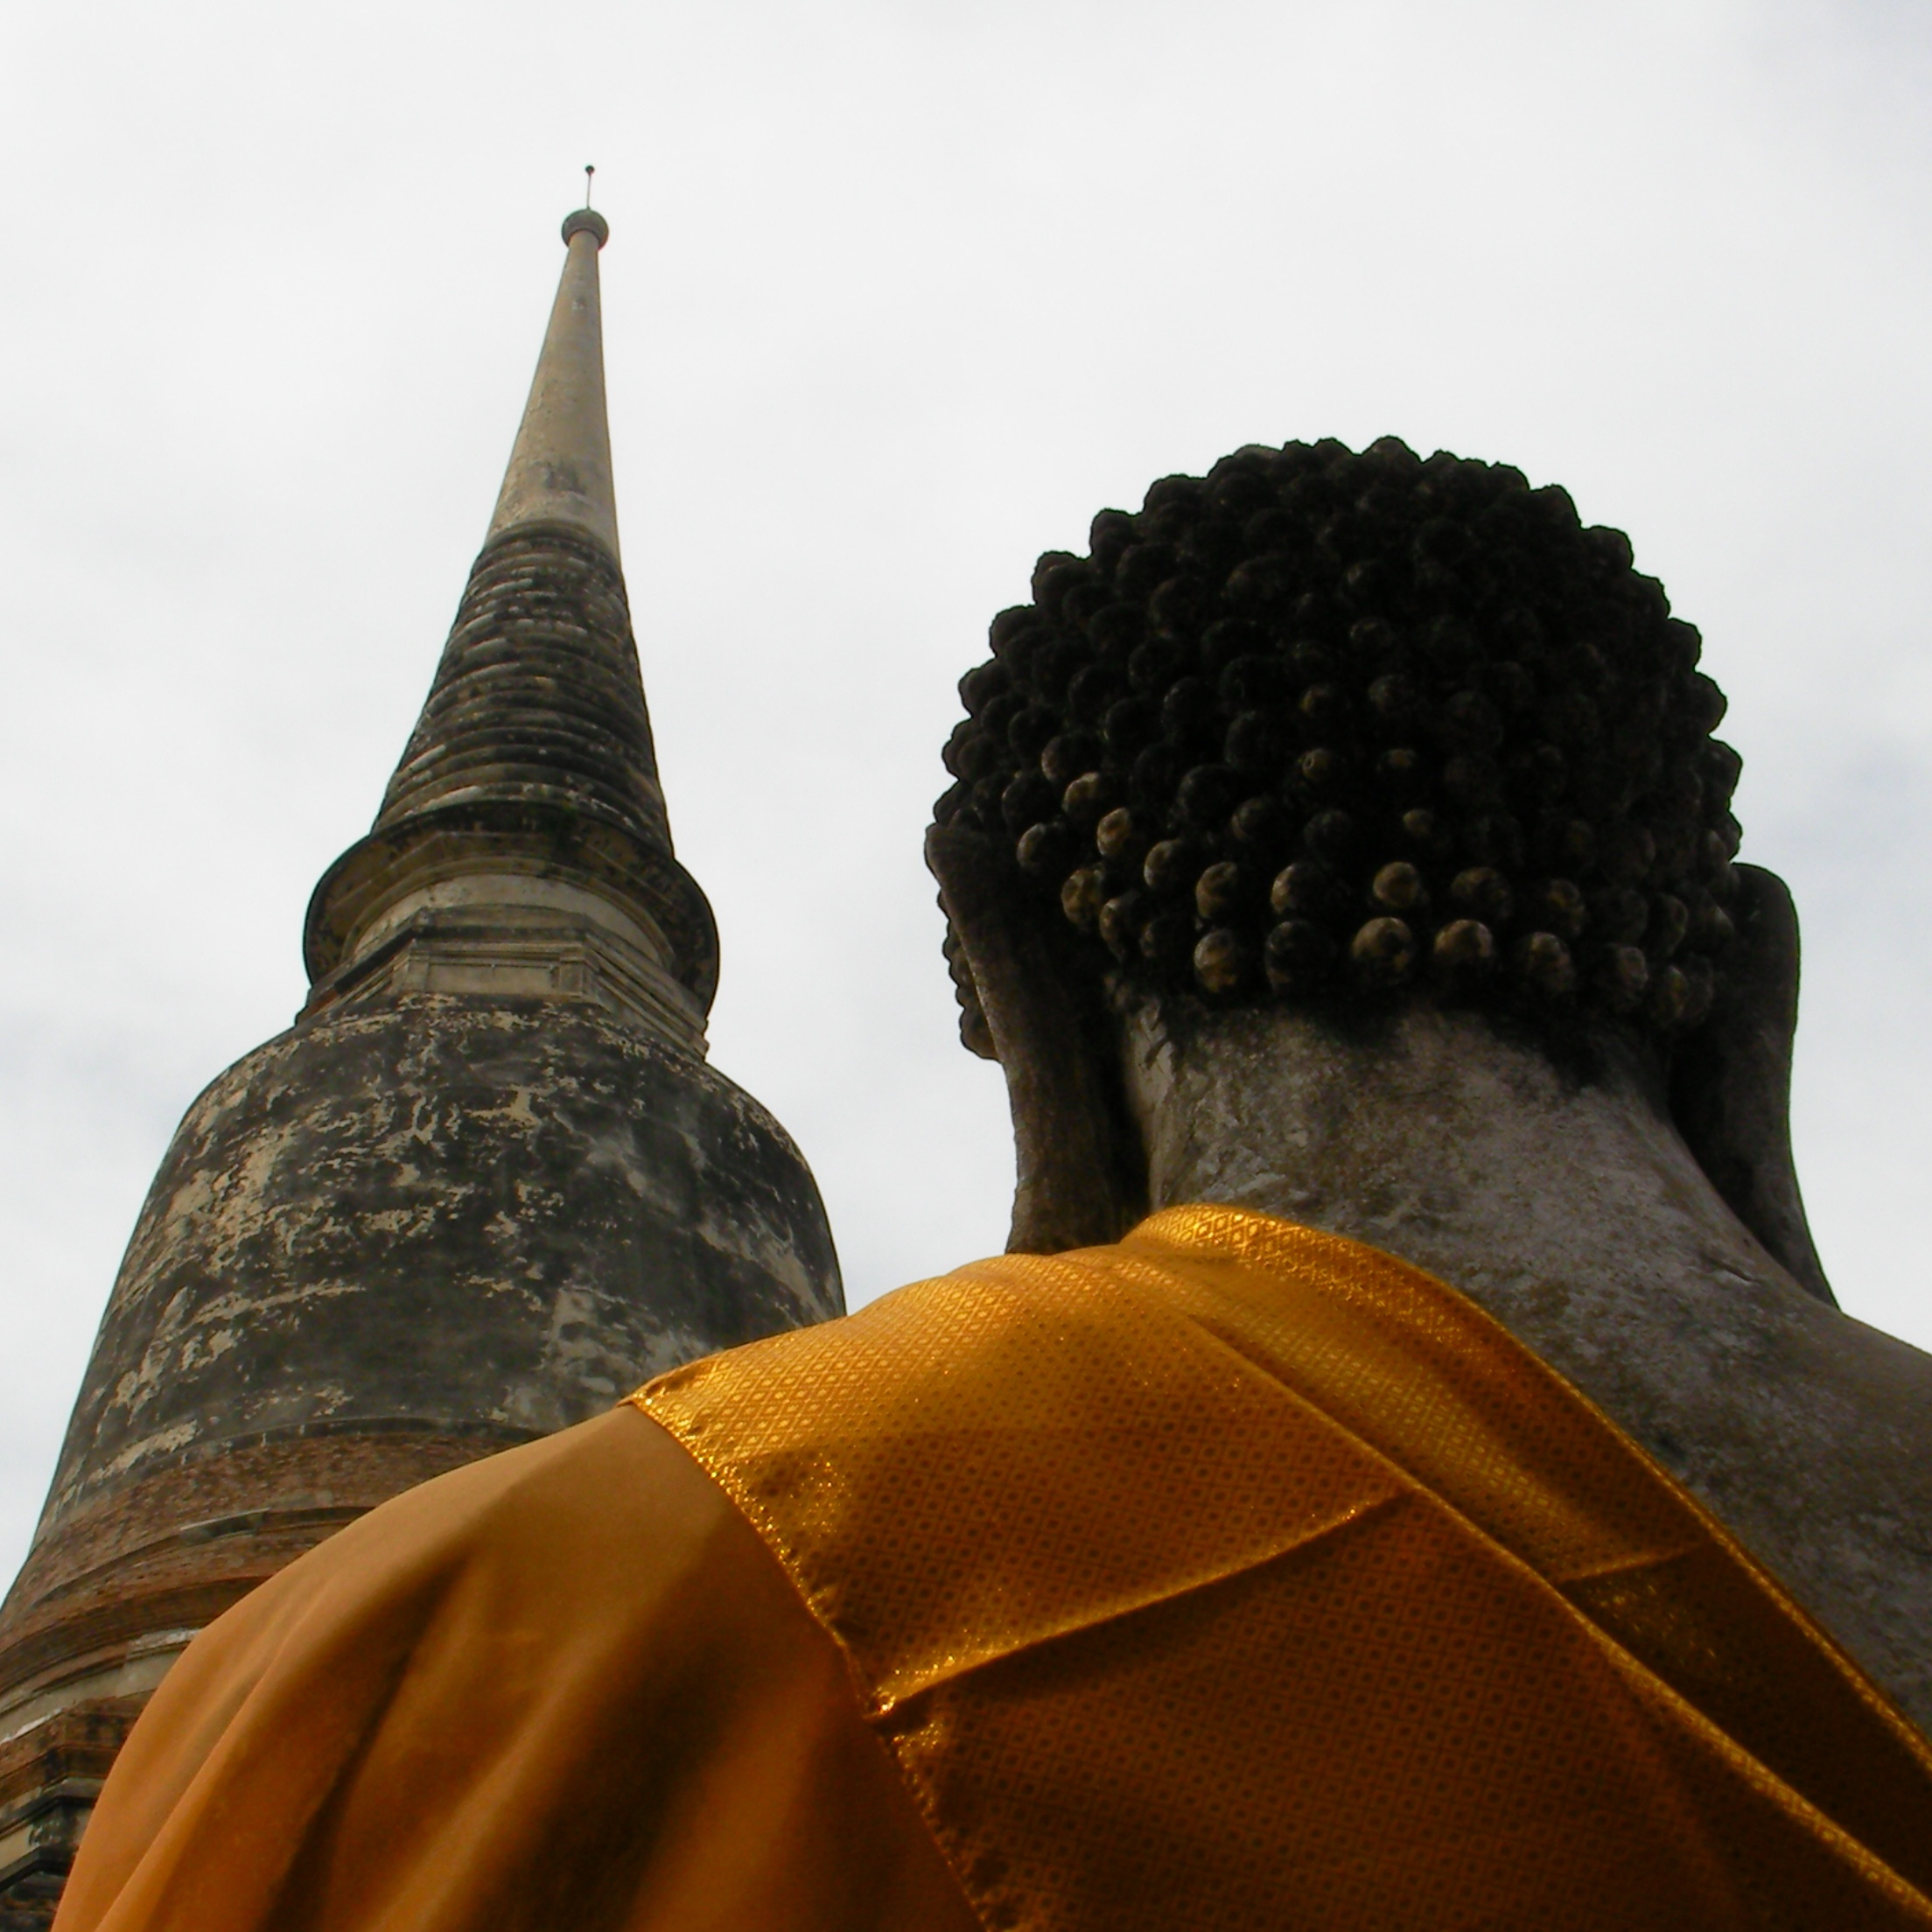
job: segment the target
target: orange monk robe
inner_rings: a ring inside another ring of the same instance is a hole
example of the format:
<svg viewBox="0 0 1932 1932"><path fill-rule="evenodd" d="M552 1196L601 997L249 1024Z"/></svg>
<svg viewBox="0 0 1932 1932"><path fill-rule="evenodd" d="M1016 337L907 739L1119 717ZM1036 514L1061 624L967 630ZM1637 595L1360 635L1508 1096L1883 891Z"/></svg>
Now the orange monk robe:
<svg viewBox="0 0 1932 1932"><path fill-rule="evenodd" d="M1932 1752L1771 1579L1602 1415L1452 1290L1374 1250L1241 1211L1194 1208L1160 1214L1115 1249L988 1262L889 1297L848 1320L714 1357L654 1382L612 1416L426 1484L342 1531L213 1625L175 1667L127 1745L81 1850L56 1932L1152 1932L1476 1928L1932 1928Z"/></svg>

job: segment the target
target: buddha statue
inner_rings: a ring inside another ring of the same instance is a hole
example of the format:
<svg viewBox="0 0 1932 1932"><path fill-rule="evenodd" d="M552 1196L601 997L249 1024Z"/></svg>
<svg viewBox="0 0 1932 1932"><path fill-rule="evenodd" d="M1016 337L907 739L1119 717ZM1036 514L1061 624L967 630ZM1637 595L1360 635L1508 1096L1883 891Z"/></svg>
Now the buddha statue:
<svg viewBox="0 0 1932 1932"><path fill-rule="evenodd" d="M1736 862L1738 753L1713 735L1726 704L1698 664L1700 642L1616 530L1581 527L1568 495L1502 466L1415 454L1391 438L1357 455L1333 444L1236 452L1207 475L1155 483L1140 514L1101 513L1086 557L1042 556L1030 602L993 620L991 658L968 673L928 852L942 883L964 1043L1005 1066L1020 1172L1011 1246L1042 1253L1116 1238L1152 1208L1203 1200L1254 1208L1396 1253L1455 1285L1592 1397L1756 1550L1920 1720L1932 1727L1932 1358L1839 1312L1812 1244L1791 1159L1788 1107L1799 965L1796 911L1774 874Z"/></svg>

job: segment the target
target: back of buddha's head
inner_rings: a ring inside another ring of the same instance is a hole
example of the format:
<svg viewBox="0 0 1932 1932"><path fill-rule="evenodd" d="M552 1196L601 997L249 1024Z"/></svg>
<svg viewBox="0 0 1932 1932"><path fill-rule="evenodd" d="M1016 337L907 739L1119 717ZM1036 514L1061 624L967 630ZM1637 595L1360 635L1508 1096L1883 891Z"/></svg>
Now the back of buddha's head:
<svg viewBox="0 0 1932 1932"><path fill-rule="evenodd" d="M1569 495L1507 467L1413 452L1390 438L1357 454L1334 442L1240 450L1206 474L1157 481L1138 514L1105 509L1093 521L1088 556L1042 556L1030 602L993 620L990 658L961 680L967 712L943 754L956 781L934 807L937 826L981 836L1042 920L1065 928L1070 972L1208 1005L1281 1000L1366 1006L1421 997L1543 1016L1606 1016L1668 1043L1700 1026L1718 999L1733 925L1736 753L1710 735L1726 708L1718 687L1697 668L1701 643L1616 530L1581 526ZM993 1045L960 948L949 943L967 1044L987 1054Z"/></svg>

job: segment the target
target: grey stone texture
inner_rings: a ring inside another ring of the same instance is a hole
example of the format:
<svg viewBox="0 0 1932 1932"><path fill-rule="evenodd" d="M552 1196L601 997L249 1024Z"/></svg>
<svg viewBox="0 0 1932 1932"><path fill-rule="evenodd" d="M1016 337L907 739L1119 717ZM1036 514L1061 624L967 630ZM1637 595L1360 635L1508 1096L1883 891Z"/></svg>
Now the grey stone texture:
<svg viewBox="0 0 1932 1932"><path fill-rule="evenodd" d="M536 1435L588 1419L651 1376L710 1350L839 1312L836 1267L816 1190L798 1152L763 1108L700 1060L613 1021L592 1002L419 994L333 1012L259 1048L212 1085L188 1112L143 1212L91 1362L50 1497L44 1536L97 1496L213 1444L323 1424Z"/></svg>
<svg viewBox="0 0 1932 1932"><path fill-rule="evenodd" d="M462 881L495 883L466 896L472 920L495 911L512 924L527 921L528 891L506 894L505 879L542 880L575 892L589 927L623 958L621 979L666 1032L697 1046L718 978L718 938L708 903L673 853L623 580L611 555L575 525L524 525L490 538L474 565L428 699L369 835L339 859L318 885L307 915L304 955L312 982L311 1012L362 989L374 953L392 954L402 919Z"/></svg>

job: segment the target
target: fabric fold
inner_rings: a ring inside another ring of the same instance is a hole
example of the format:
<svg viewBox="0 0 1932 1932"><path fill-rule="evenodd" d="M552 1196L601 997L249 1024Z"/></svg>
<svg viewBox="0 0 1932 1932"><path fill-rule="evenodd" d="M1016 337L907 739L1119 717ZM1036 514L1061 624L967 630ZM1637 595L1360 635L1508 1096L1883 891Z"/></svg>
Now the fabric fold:
<svg viewBox="0 0 1932 1932"><path fill-rule="evenodd" d="M1586 1399L1454 1290L1363 1246L1241 1210L1194 1207L1158 1214L1116 1249L989 1261L886 1298L836 1327L788 1334L673 1373L632 1398L680 1439L742 1510L848 1660L862 1701L984 1922L1073 1932L1262 1927L1932 1926L1932 1753L1848 1659L1731 1536ZM1310 1534L1325 1519L1355 1525L1349 1536Z"/></svg>

